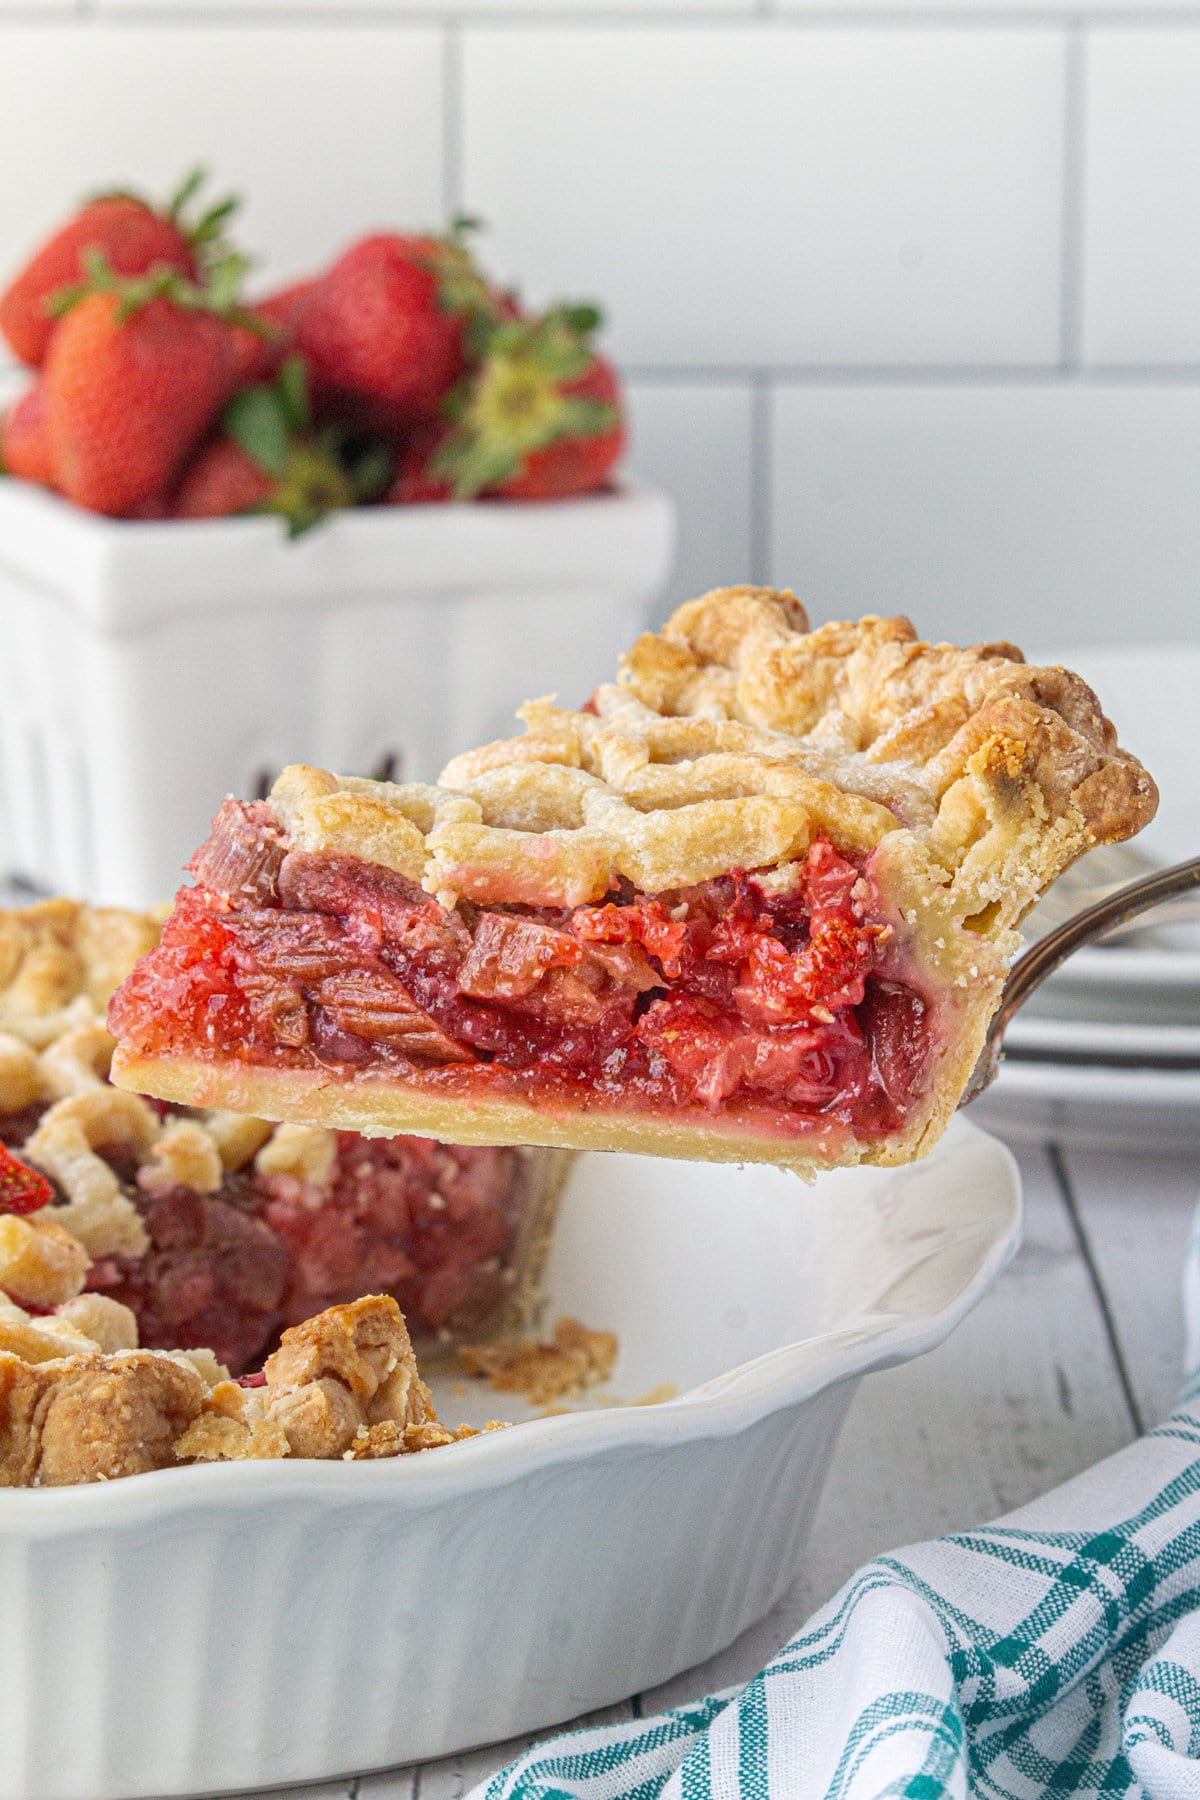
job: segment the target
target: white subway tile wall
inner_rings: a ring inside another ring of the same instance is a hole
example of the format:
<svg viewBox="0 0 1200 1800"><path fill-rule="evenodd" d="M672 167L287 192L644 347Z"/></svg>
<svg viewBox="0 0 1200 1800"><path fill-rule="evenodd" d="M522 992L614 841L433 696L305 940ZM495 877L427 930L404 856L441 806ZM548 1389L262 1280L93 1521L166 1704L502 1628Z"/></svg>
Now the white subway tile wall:
<svg viewBox="0 0 1200 1800"><path fill-rule="evenodd" d="M317 266L357 233L383 223L426 224L462 206L490 219L489 257L534 297L593 292L608 302L610 346L626 368L633 415L632 471L678 495L681 535L670 599L718 582L766 578L795 585L816 616L904 607L931 633L1093 642L1200 636L1200 0L1158 6L1119 0L492 0L0 0L0 75L6 152L0 159L0 273L14 264L77 193L121 179L160 190L197 159L249 196L244 222L264 285Z"/></svg>
<svg viewBox="0 0 1200 1800"><path fill-rule="evenodd" d="M638 379L628 385L633 430L629 460L631 474L669 489L678 501L678 550L667 601L682 600L714 586L744 581L755 560L756 509L766 470L757 468L756 419L759 405L755 389L745 384L696 384Z"/></svg>
<svg viewBox="0 0 1200 1800"><path fill-rule="evenodd" d="M1137 31L1117 28L1093 32L1088 47L1088 105L1086 126L1084 343L1087 356L1097 363L1182 362L1200 366L1200 30Z"/></svg>
<svg viewBox="0 0 1200 1800"><path fill-rule="evenodd" d="M933 638L954 636L968 617L972 632L986 639L1007 638L1029 646L1142 636L1148 619L1164 639L1196 636L1200 564L1200 387L1034 381L1025 384L781 385L773 399L774 490L769 573L782 583L801 570L804 595L814 618L846 617L866 598L876 611L910 613Z"/></svg>
<svg viewBox="0 0 1200 1800"><path fill-rule="evenodd" d="M393 219L434 220L443 212L443 37L436 29L238 26L103 25L0 26L0 82L5 139L21 152L0 156L0 267L7 268L43 237L70 197L115 184L165 192L193 163L208 163L218 186L244 192L247 200L239 229L274 279L299 275L335 254L358 230Z"/></svg>
<svg viewBox="0 0 1200 1800"><path fill-rule="evenodd" d="M745 29L642 29L634 43L614 29L468 32L463 46L464 198L496 222L496 249L505 272L524 275L532 293L550 293L566 272L609 299L615 351L634 362L728 365L974 363L1025 364L1057 357L1065 48L1062 34L1004 31Z"/></svg>

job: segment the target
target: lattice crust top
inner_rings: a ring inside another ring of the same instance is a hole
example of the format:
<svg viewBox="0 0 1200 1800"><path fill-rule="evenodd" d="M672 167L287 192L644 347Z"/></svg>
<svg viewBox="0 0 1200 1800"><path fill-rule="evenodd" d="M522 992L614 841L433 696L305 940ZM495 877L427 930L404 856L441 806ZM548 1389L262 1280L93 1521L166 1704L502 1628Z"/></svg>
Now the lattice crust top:
<svg viewBox="0 0 1200 1800"><path fill-rule="evenodd" d="M581 713L538 699L521 710L527 733L456 757L434 787L345 779L301 765L286 769L272 793L272 805L296 848L351 854L398 871L443 898L571 906L601 899L620 875L648 893L684 887L737 868L769 869L801 857L815 833L826 830L841 849L866 854L883 845L897 886L915 896L939 891L939 918L973 919L992 936L1008 931L1043 889L1085 849L1132 835L1152 816L1158 796L1148 773L1122 749L1091 688L1065 669L1028 667L1012 645L958 647L920 643L907 619L870 618L808 630L802 607L791 593L744 587L716 591L680 607L659 634L645 634L622 661L617 685L601 686Z"/></svg>
<svg viewBox="0 0 1200 1800"><path fill-rule="evenodd" d="M159 926L154 917L114 908L94 908L58 897L20 909L0 909L0 1030L41 1049L73 1027L102 1018L109 998L140 956L156 944Z"/></svg>

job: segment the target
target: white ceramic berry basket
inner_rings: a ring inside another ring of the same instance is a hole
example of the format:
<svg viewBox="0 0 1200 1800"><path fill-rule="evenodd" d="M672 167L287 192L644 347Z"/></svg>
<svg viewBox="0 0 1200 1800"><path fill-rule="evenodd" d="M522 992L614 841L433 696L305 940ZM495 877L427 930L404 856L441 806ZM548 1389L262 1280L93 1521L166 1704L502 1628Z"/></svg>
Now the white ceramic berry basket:
<svg viewBox="0 0 1200 1800"><path fill-rule="evenodd" d="M274 518L133 523L98 518L23 482L0 480L0 871L101 902L146 905L169 896L223 793L254 794L288 761L316 762L343 771L431 781L452 753L510 732L513 710L523 699L557 689L566 703L580 704L645 622L666 578L673 548L673 508L665 495L633 486L572 502L368 508L347 512L291 544Z"/></svg>
<svg viewBox="0 0 1200 1800"><path fill-rule="evenodd" d="M244 1790L390 1766L545 1727L633 1693L709 1657L769 1610L794 1581L841 1421L860 1375L916 1356L946 1338L1008 1261L1019 1236L1019 1179L1006 1149L959 1120L927 1161L902 1170L835 1172L808 1189L783 1172L596 1156L579 1158L567 1189L546 1279L551 1307L618 1330L622 1347L611 1390L626 1401L673 1380L681 1396L658 1406L600 1405L394 1462L229 1464L167 1471L91 1488L0 1493L0 1800L104 1800ZM509 1399L491 1393L470 1407L446 1380L436 1395L444 1417L482 1419Z"/></svg>

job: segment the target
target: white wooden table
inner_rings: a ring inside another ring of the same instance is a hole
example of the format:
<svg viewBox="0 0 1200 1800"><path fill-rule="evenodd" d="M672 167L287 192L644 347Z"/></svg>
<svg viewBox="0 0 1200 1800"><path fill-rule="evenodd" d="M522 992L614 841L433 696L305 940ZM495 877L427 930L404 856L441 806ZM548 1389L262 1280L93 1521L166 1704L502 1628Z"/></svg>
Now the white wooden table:
<svg viewBox="0 0 1200 1800"><path fill-rule="evenodd" d="M785 1604L715 1660L592 1719L648 1714L751 1676L860 1562L885 1549L983 1521L1036 1496L1117 1449L1169 1411L1178 1380L1182 1339L1178 1277L1200 1183L1200 1144L1194 1156L1065 1152L1051 1144L1018 1150L1025 1187L1026 1220L1024 1245L1009 1271L946 1345L918 1362L867 1378L853 1403L798 1579ZM525 1738L422 1765L294 1790L296 1800L455 1800L534 1740Z"/></svg>

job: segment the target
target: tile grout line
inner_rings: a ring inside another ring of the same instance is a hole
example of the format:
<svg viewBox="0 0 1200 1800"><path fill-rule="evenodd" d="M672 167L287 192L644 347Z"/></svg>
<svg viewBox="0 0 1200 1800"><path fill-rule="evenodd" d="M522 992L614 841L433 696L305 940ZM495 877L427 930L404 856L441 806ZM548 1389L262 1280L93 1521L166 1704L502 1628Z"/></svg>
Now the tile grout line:
<svg viewBox="0 0 1200 1800"><path fill-rule="evenodd" d="M1060 315L1060 367L1064 374L1078 374L1082 363L1084 291L1083 279L1086 131L1087 35L1077 24L1068 33L1065 49L1065 68Z"/></svg>
<svg viewBox="0 0 1200 1800"><path fill-rule="evenodd" d="M1200 3L1190 0L1181 5L1127 6L1105 10L1065 4L1032 5L1017 14L1000 6L885 4L865 10L835 3L784 7L775 0L758 0L694 10L653 3L613 12L596 4L549 13L518 1L490 11L471 5L402 4L337 6L330 0L281 8L250 1L244 5L223 4L206 11L199 3L180 8L162 0L130 0L114 5L102 0L76 0L76 11L49 15L35 4L18 4L0 9L4 22L51 24L79 19L78 4L98 9L105 23L164 23L187 29L207 25L276 24L282 27L339 24L358 26L405 24L422 27L455 24L483 28L697 28L740 26L806 30L844 27L848 29L1062 30L1077 26L1107 26L1158 29L1200 28Z"/></svg>
<svg viewBox="0 0 1200 1800"><path fill-rule="evenodd" d="M1051 389L1073 387L1108 388L1130 386L1186 390L1200 388L1200 364L1091 364L1065 371L1058 365L1030 366L931 364L889 365L874 364L751 365L678 362L669 364L620 359L621 374L628 382L709 389L766 387L772 394L780 388L818 386L835 388L924 386ZM464 201L454 190L462 181L461 167L441 183L449 212ZM23 377L24 367L6 357L0 345L0 383ZM443 155L451 159L448 144Z"/></svg>
<svg viewBox="0 0 1200 1800"><path fill-rule="evenodd" d="M1052 388L1078 384L1102 387L1141 385L1164 388L1200 386L1200 364L1092 364L1065 371L1058 362L1043 365L961 364L781 364L769 368L758 365L678 362L670 364L621 359L621 370L628 379L650 383L753 387L760 380L776 388L783 386L905 386L920 385Z"/></svg>
<svg viewBox="0 0 1200 1800"><path fill-rule="evenodd" d="M1140 1437L1147 1427L1135 1395L1115 1322L1082 1216L1073 1182L1067 1169L1062 1148L1056 1141L1046 1144L1046 1154L1064 1202L1068 1215L1101 1315L1103 1327L1115 1365L1122 1394L1134 1431Z"/></svg>

